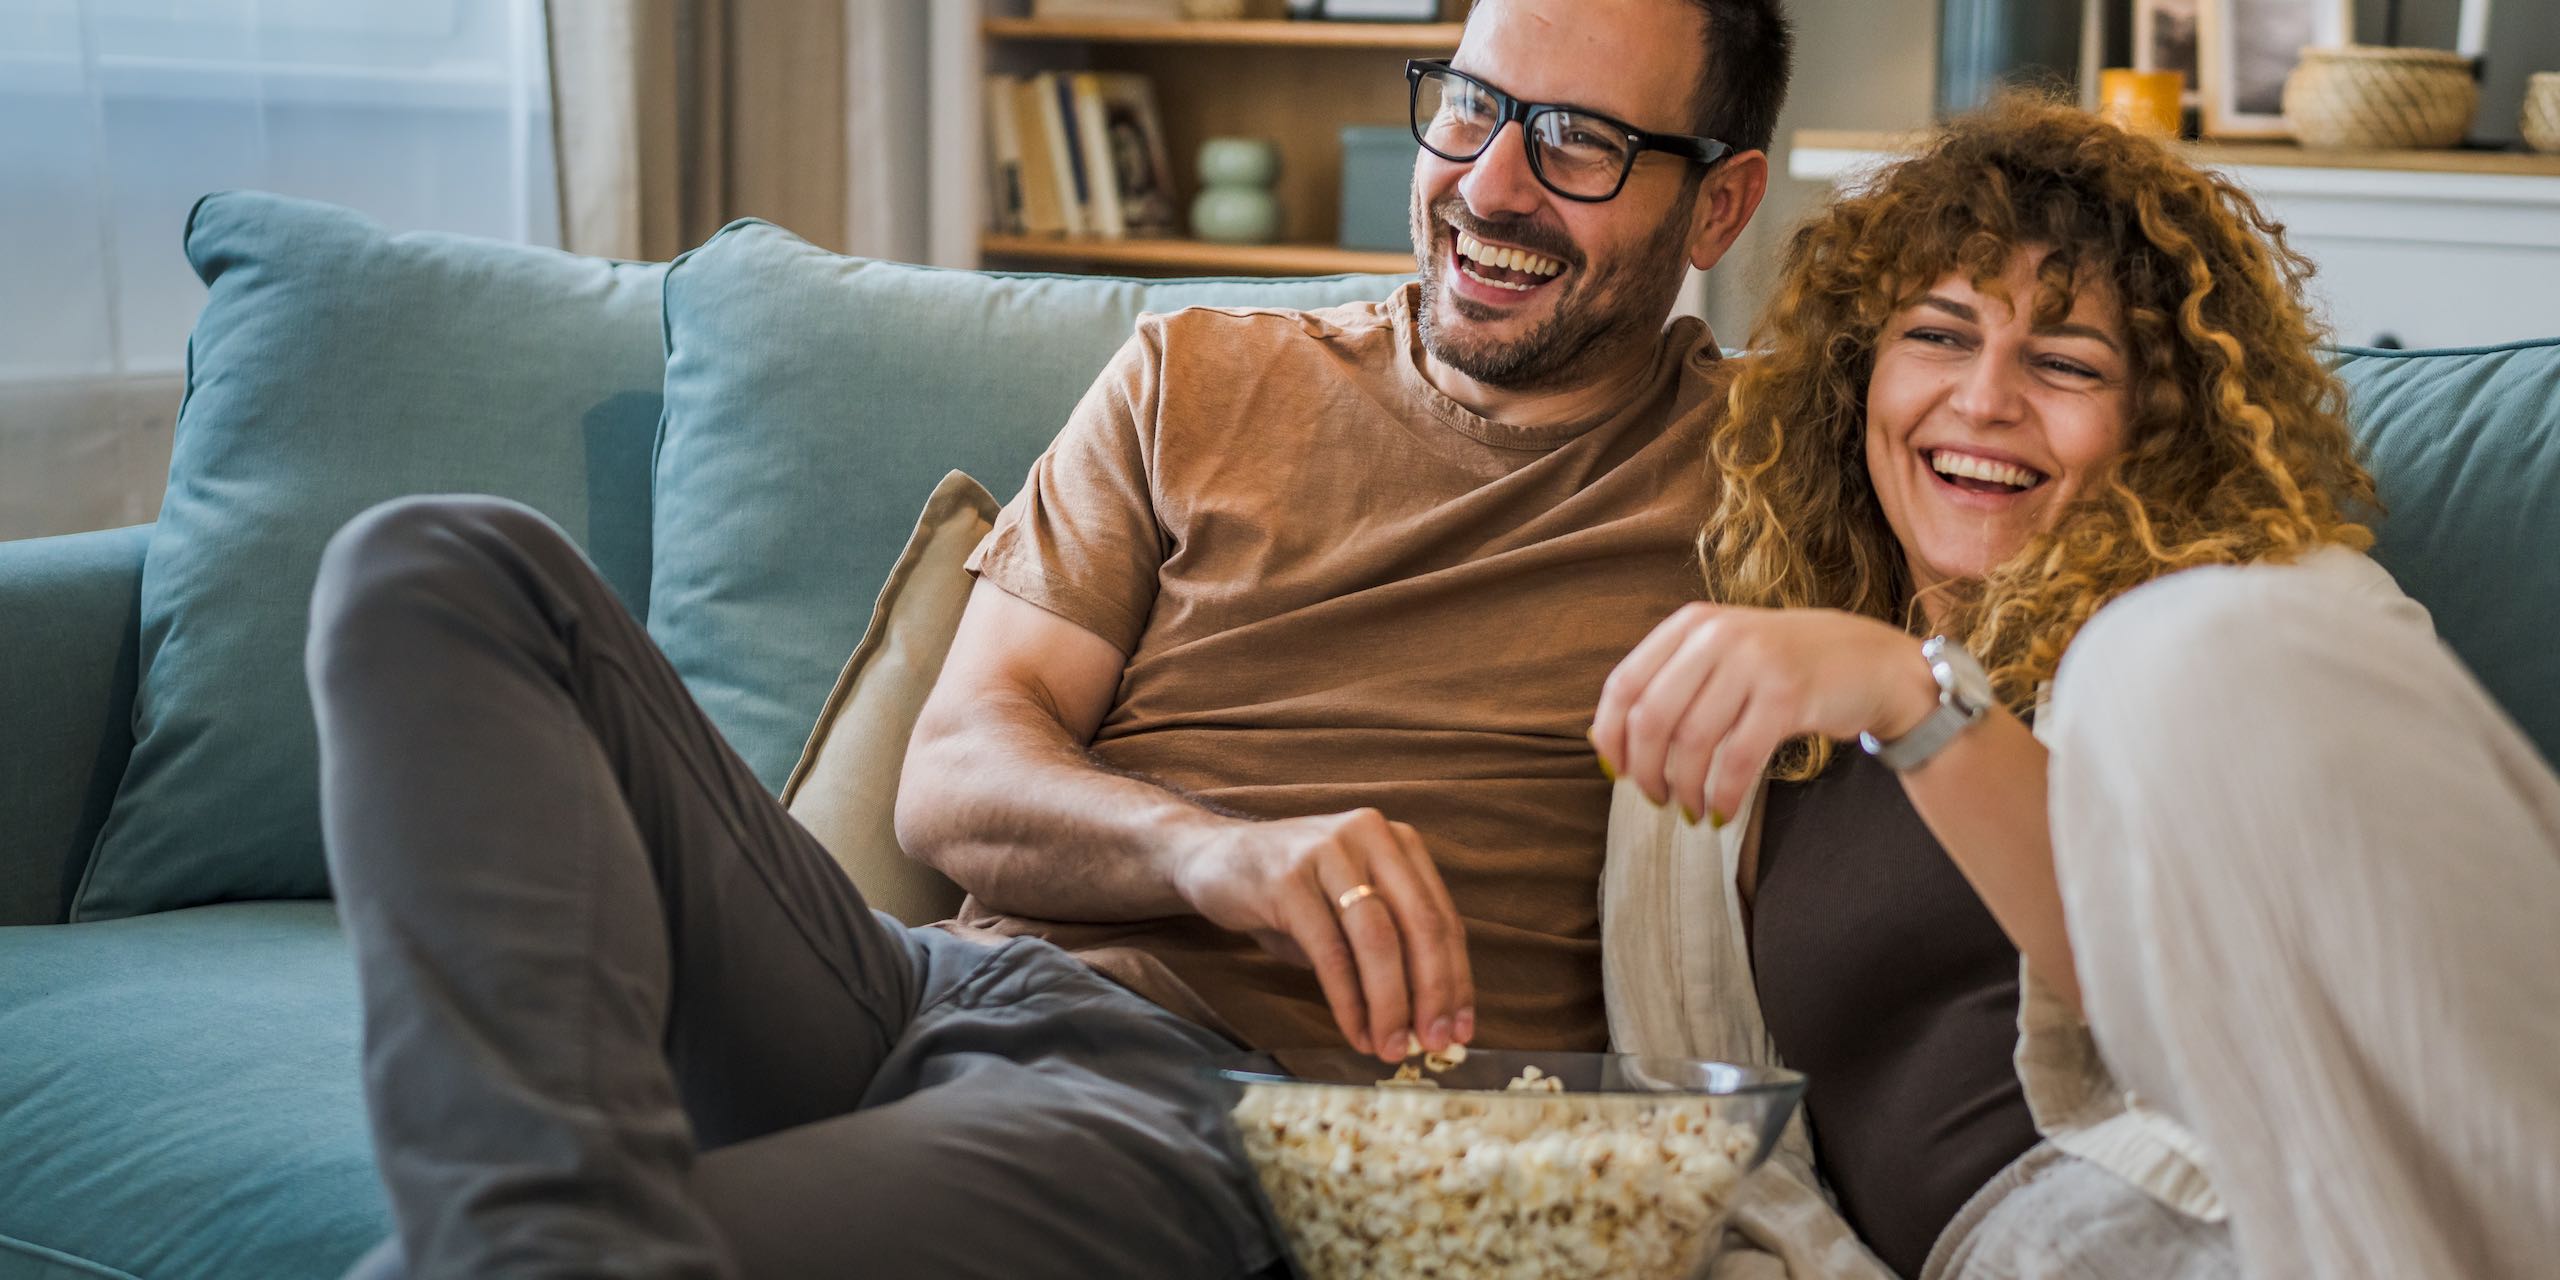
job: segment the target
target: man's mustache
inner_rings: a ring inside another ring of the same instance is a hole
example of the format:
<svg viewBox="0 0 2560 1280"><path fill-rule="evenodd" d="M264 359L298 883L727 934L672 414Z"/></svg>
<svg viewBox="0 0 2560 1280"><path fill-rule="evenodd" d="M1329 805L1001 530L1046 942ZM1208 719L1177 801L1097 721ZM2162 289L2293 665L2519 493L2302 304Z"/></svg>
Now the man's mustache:
<svg viewBox="0 0 2560 1280"><path fill-rule="evenodd" d="M1485 240L1524 249L1575 266L1582 265L1581 256L1570 240L1561 233L1529 219L1490 222L1477 218L1467 210L1462 199L1451 197L1433 207L1431 213L1436 222L1452 226Z"/></svg>

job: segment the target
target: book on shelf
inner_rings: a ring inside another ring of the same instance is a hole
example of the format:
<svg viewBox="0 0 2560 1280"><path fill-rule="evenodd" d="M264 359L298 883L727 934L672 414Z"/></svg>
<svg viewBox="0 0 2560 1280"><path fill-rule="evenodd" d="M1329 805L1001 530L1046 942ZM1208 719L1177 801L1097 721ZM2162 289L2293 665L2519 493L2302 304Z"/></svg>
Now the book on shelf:
<svg viewBox="0 0 2560 1280"><path fill-rule="evenodd" d="M1042 108L1043 131L1054 168L1065 230L1068 235L1085 235L1094 231L1080 129L1076 125L1071 78L1054 72L1039 72L1034 78Z"/></svg>
<svg viewBox="0 0 2560 1280"><path fill-rule="evenodd" d="M999 234L1018 234L1023 232L1022 150L1013 107L1013 77L993 73L985 78L983 97L987 151L987 202L990 229Z"/></svg>
<svg viewBox="0 0 2560 1280"><path fill-rule="evenodd" d="M1153 86L1146 76L1124 73L1044 72L1030 75L991 75L986 79L989 230L1002 234L1162 237L1179 233L1178 205Z"/></svg>
<svg viewBox="0 0 2560 1280"><path fill-rule="evenodd" d="M1028 235L1060 235L1068 230L1060 180L1048 132L1047 118L1054 105L1054 93L1042 86L1036 76L1006 77L1012 129L1018 151L1021 200L1020 229Z"/></svg>

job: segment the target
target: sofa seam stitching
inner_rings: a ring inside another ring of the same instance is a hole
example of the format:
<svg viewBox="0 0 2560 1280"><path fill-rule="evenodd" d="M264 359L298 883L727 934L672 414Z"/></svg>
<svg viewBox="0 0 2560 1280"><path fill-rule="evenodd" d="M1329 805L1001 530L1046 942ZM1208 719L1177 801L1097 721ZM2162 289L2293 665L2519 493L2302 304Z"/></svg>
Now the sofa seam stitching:
<svg viewBox="0 0 2560 1280"><path fill-rule="evenodd" d="M4 1231L0 1231L0 1251L14 1252L42 1261L75 1267L112 1280L141 1280L134 1274L98 1261L71 1254L16 1237Z"/></svg>

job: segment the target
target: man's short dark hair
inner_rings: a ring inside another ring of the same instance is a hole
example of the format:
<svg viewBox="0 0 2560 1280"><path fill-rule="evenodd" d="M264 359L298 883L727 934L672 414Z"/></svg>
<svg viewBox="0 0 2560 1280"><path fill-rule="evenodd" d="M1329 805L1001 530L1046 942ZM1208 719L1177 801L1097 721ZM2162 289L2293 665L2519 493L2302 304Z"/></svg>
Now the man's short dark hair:
<svg viewBox="0 0 2560 1280"><path fill-rule="evenodd" d="M1705 17L1707 60L1701 90L1699 132L1727 143L1739 150L1767 150L1772 143L1776 120L1786 96L1792 71L1793 33L1781 0L1692 0Z"/></svg>

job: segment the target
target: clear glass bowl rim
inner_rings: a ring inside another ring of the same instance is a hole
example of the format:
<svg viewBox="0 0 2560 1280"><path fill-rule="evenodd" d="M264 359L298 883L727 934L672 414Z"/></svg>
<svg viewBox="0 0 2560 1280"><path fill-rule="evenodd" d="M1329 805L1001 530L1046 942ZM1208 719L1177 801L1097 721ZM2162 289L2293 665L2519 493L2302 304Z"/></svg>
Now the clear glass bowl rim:
<svg viewBox="0 0 2560 1280"><path fill-rule="evenodd" d="M1806 1077L1790 1069L1670 1055L1471 1049L1467 1065L1504 1066L1503 1077L1516 1077L1525 1066L1537 1065L1549 1074L1617 1066L1616 1079L1675 1079L1703 1073L1733 1072L1738 1081L1730 1087L1692 1087L1675 1083L1653 1088L1635 1084L1597 1089L1569 1089L1557 1092L1443 1085L1443 1092L1473 1098L1498 1097L1545 1103L1564 1098L1665 1096L1710 1099L1800 1100ZM1287 1055L1320 1055L1332 1060L1364 1061L1375 1067L1379 1080L1391 1075L1395 1067L1345 1047L1242 1052L1220 1060L1213 1068L1219 1078L1238 1085L1364 1091L1403 1087L1361 1082L1311 1079L1269 1071L1266 1065Z"/></svg>

